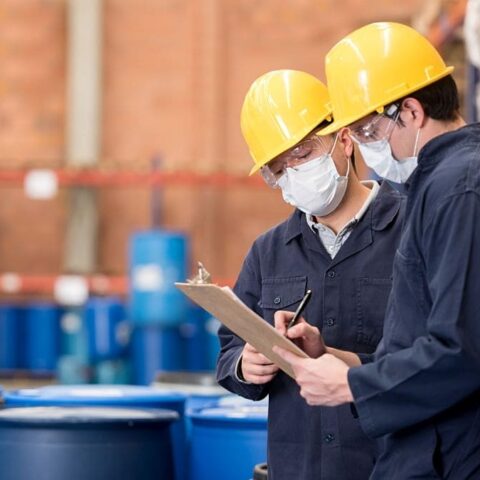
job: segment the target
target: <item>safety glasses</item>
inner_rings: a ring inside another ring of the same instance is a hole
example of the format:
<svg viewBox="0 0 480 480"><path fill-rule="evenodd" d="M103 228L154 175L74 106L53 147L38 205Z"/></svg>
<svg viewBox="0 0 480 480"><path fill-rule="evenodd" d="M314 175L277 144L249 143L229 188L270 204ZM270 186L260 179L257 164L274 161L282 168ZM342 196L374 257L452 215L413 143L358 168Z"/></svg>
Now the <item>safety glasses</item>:
<svg viewBox="0 0 480 480"><path fill-rule="evenodd" d="M397 104L391 104L382 114L376 114L368 120L361 123L359 122L350 126L350 132L353 139L358 143L364 144L389 138L397 121L398 121L400 112L400 106Z"/></svg>
<svg viewBox="0 0 480 480"><path fill-rule="evenodd" d="M285 168L294 168L318 157L324 153L330 151L330 137L323 137L317 136L317 129L293 147L280 155L261 168L260 172L265 182L272 188L277 188L279 179L285 172Z"/></svg>

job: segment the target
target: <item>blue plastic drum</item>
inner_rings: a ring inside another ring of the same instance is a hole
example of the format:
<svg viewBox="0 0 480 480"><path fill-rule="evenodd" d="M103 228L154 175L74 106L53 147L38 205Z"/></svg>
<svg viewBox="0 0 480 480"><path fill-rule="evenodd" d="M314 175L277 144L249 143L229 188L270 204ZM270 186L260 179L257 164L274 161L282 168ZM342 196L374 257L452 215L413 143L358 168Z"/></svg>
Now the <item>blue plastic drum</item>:
<svg viewBox="0 0 480 480"><path fill-rule="evenodd" d="M227 396L226 396L219 399L216 406L223 408L232 408L241 409L245 407L252 407L256 408L261 407L268 409L268 396L260 401L255 401L241 397L237 395L232 394Z"/></svg>
<svg viewBox="0 0 480 480"><path fill-rule="evenodd" d="M126 355L129 342L130 333L130 329L126 319L126 311L124 303L120 299L113 297L91 297L85 305L84 314L88 345L89 359L94 362L116 359Z"/></svg>
<svg viewBox="0 0 480 480"><path fill-rule="evenodd" d="M180 330L185 339L186 361L186 369L193 372L214 371L216 366L216 361L220 348L217 332L220 325L219 321L210 314L198 306L193 306L189 309L189 313L185 320L182 324Z"/></svg>
<svg viewBox="0 0 480 480"><path fill-rule="evenodd" d="M94 407L29 407L5 409L0 412L0 478L7 480L79 480L92 479L113 480L124 479L149 480L170 479L174 477L170 430L171 423L178 419L178 414L172 411Z"/></svg>
<svg viewBox="0 0 480 480"><path fill-rule="evenodd" d="M59 357L57 364L57 370L56 375L59 382L64 385L72 385L93 383L94 377L94 368L86 362L83 358L72 355L63 355Z"/></svg>
<svg viewBox="0 0 480 480"><path fill-rule="evenodd" d="M123 359L118 359L116 360L105 360L96 364L94 368L94 383L101 384L132 384L132 375L130 361Z"/></svg>
<svg viewBox="0 0 480 480"><path fill-rule="evenodd" d="M244 480L250 478L255 465L264 461L267 457L267 407L222 408L221 407L205 409L191 415L192 426L190 459L189 464L189 480L221 479L236 480Z"/></svg>
<svg viewBox="0 0 480 480"><path fill-rule="evenodd" d="M187 415L202 408L217 406L218 402L223 398L233 396L216 382L215 374L210 372L186 372L179 371L175 372L161 372L156 375L154 384L155 388L168 391L176 391L184 393L188 396L185 410Z"/></svg>
<svg viewBox="0 0 480 480"><path fill-rule="evenodd" d="M83 308L79 307L71 307L62 311L60 322L60 336L61 346L60 350L62 355L76 358L79 362L88 363L88 351L87 334L85 326L85 322Z"/></svg>
<svg viewBox="0 0 480 480"><path fill-rule="evenodd" d="M129 253L130 263L131 301L130 309L131 319L135 324L157 324L163 326L176 326L184 320L187 312L187 298L174 286L174 282L183 282L187 278L188 270L188 244L186 236L182 234L158 230L147 231L135 233L130 240Z"/></svg>
<svg viewBox="0 0 480 480"><path fill-rule="evenodd" d="M47 386L36 389L23 389L4 393L5 407L59 406L103 406L116 407L155 408L173 410L183 419L186 398L184 394L171 392L159 391L151 387L120 385L80 385L76 386ZM185 424L183 420L173 424L171 430L175 463L176 479L183 480L186 474L185 461L187 453ZM118 478L129 478L124 476Z"/></svg>
<svg viewBox="0 0 480 480"><path fill-rule="evenodd" d="M12 305L0 305L0 370L14 370L20 367L20 353L19 349L20 345L21 325L21 312L20 308Z"/></svg>
<svg viewBox="0 0 480 480"><path fill-rule="evenodd" d="M184 340L178 328L174 327L166 328L153 325L149 326L137 326L134 328L131 348L132 356L134 379L135 383L141 385L148 385L152 383L156 374L160 371L176 371L183 370L185 362L185 357Z"/></svg>
<svg viewBox="0 0 480 480"><path fill-rule="evenodd" d="M60 323L60 341L61 345L60 349L61 353L57 363L57 378L59 383L67 385L83 384L92 383L93 379L93 368L90 364L88 352L87 334L85 325L84 312L82 307L69 307L62 312Z"/></svg>
<svg viewBox="0 0 480 480"><path fill-rule="evenodd" d="M46 303L30 304L26 309L25 314L24 332L25 336L25 367L33 372L49 374L55 372L57 360L59 356L60 336L60 309L54 304Z"/></svg>

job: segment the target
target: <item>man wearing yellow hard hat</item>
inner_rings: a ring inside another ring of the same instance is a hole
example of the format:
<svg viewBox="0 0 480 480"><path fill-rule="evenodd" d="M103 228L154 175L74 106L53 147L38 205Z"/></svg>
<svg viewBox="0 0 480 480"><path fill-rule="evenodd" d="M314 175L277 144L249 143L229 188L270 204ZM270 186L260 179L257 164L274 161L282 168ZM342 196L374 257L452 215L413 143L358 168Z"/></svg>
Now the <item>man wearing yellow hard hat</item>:
<svg viewBox="0 0 480 480"><path fill-rule="evenodd" d="M384 314L391 285L392 264L403 221L404 198L387 184L359 181L352 162L353 144L346 128L334 134L320 137L316 133L331 122L331 109L327 89L319 80L304 72L289 70L268 72L256 80L246 95L241 114L242 132L254 162L251 173L260 172L268 185L280 189L284 200L296 208L290 217L258 238L247 255L235 287L236 294L253 310L289 337L296 340L308 354L314 357L320 354L316 344L319 329L333 353L337 349L353 351L367 356L373 352L382 335ZM373 445L362 432L348 405L333 409L309 407L300 396L295 381L282 372L266 358L223 326L219 333L222 347L217 368L218 382L232 392L257 401L269 394L268 475L271 480L319 480L323 479L366 480L371 473L375 456ZM287 331L286 324L308 290L313 292L304 314L315 330L313 350L304 335L307 325L304 319ZM288 314L278 315L278 310L289 310ZM353 360L359 364L357 355L350 355Z"/></svg>
<svg viewBox="0 0 480 480"><path fill-rule="evenodd" d="M394 262L392 291L387 308L383 338L372 363L353 367L328 354L316 359L303 360L282 350L278 352L293 366L302 395L310 405L335 406L354 402L363 430L371 437L383 438L383 447L371 478L381 480L435 479L480 480L480 124L466 125L460 116L457 90L449 68L430 43L413 29L396 23L375 23L353 32L332 48L326 58L326 70L335 121L320 133L329 134L348 125L367 164L385 177L406 183L408 196L404 229Z"/></svg>

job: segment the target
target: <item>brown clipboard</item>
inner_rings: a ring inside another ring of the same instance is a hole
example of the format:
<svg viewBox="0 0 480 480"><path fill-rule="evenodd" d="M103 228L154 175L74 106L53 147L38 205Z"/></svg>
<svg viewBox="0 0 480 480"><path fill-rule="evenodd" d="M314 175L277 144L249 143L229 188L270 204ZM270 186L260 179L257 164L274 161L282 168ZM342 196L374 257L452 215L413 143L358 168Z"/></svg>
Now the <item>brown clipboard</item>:
<svg viewBox="0 0 480 480"><path fill-rule="evenodd" d="M283 348L303 358L308 358L307 354L288 339L279 333L276 329L245 305L234 293L229 287L222 287L212 284L176 283L174 285L192 300L203 308L246 342L250 344L277 365L286 373L293 378L296 378L290 364L274 353L272 349L275 345Z"/></svg>

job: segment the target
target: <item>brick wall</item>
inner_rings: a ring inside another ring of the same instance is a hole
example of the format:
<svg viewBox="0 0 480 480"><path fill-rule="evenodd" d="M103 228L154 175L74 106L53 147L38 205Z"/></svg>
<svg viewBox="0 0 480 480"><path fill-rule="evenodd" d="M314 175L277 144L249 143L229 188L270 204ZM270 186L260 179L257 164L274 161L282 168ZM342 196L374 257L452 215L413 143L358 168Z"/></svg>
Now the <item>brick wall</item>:
<svg viewBox="0 0 480 480"><path fill-rule="evenodd" d="M41 166L50 167L61 167L64 149L65 97L65 7L62 1L28 0L1 0L0 5L0 168ZM56 271L60 268L60 253L64 227L64 206L63 195L53 201L41 202L28 201L19 189L2 189L0 195L0 271L28 271L36 273Z"/></svg>
<svg viewBox="0 0 480 480"><path fill-rule="evenodd" d="M258 75L273 68L298 68L323 76L323 57L327 50L348 31L368 22L387 19L408 22L422 2L418 0L405 0L401 2L369 1L367 10L362 0L223 0L105 0L104 83L102 138L102 167L147 170L154 156L162 156L164 168L248 173L250 160L239 131L239 111L246 89ZM65 125L66 5L62 0L2 0L0 6L0 168L30 166L62 166L65 146ZM228 189L172 187L162 191L163 222L166 227L188 231L193 239L193 259L202 259L211 270L222 277L234 277L249 246L258 234L283 219L291 211L281 200L279 192L238 187ZM65 214L65 193L50 202L27 201L21 192L3 189L0 194L0 271L55 272L61 268ZM99 270L119 274L125 270L127 237L131 230L150 227L151 196L147 188L103 189L99 197L101 220L100 233Z"/></svg>

